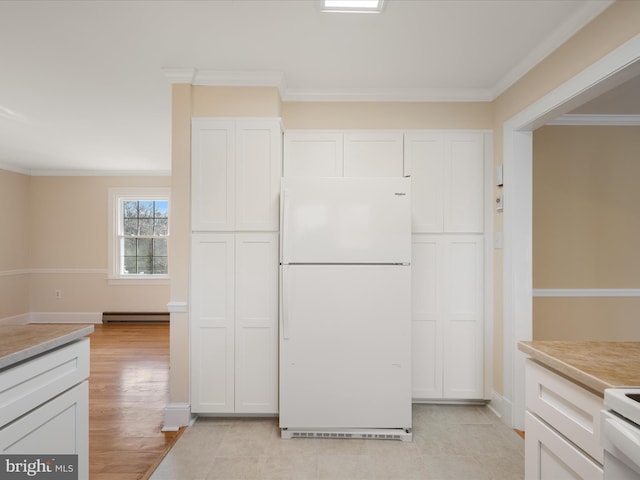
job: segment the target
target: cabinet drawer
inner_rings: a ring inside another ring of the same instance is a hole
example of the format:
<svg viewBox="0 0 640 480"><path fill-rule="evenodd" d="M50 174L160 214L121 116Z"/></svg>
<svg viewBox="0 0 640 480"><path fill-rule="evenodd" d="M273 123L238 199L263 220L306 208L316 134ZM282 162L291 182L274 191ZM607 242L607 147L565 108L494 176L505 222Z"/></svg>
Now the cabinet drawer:
<svg viewBox="0 0 640 480"><path fill-rule="evenodd" d="M603 450L600 444L600 410L604 408L602 398L566 379L554 373L529 359L526 364L526 399L527 409L545 421L572 442L601 464L603 463Z"/></svg>
<svg viewBox="0 0 640 480"><path fill-rule="evenodd" d="M561 480L566 479L603 480L603 468L547 425L529 412L525 413L525 480Z"/></svg>
<svg viewBox="0 0 640 480"><path fill-rule="evenodd" d="M81 340L8 368L0 372L0 427L14 420L84 380L89 377L89 338Z"/></svg>

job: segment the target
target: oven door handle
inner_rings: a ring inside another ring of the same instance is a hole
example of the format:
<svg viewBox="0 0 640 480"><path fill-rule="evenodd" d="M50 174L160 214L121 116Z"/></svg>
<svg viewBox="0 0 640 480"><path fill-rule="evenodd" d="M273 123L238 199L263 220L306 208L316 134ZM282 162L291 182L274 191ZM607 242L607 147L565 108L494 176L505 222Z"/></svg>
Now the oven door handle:
<svg viewBox="0 0 640 480"><path fill-rule="evenodd" d="M604 424L604 430L601 434L613 445L632 461L637 462L639 457L638 454L640 451L640 434L636 432L630 427L625 424L624 421L612 418L606 418Z"/></svg>

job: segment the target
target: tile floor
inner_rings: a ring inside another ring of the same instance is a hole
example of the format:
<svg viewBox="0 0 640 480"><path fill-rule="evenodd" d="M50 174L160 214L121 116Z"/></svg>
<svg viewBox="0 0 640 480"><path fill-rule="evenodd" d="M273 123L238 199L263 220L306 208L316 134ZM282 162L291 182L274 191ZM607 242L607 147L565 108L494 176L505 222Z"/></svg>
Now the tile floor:
<svg viewBox="0 0 640 480"><path fill-rule="evenodd" d="M506 426L485 406L413 405L413 442L386 440L332 439L280 439L276 419L200 417L195 424L187 429L153 474L151 480L269 479L286 480L323 479L338 480L377 479L390 480L429 479L480 480L520 480L524 478L524 441L511 429Z"/></svg>

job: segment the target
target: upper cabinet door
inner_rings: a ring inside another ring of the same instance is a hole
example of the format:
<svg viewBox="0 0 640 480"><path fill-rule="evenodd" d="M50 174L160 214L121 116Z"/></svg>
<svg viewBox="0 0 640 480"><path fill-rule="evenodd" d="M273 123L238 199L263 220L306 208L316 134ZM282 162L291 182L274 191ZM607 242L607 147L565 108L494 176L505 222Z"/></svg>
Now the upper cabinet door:
<svg viewBox="0 0 640 480"><path fill-rule="evenodd" d="M232 231L235 227L235 196L234 192L235 174L234 160L235 156L235 127L233 121L213 119L196 118L192 120L192 160L191 164L192 216L192 231Z"/></svg>
<svg viewBox="0 0 640 480"><path fill-rule="evenodd" d="M379 177L391 177L396 176L400 177L404 175L403 160L403 132L389 132L344 133L344 177L364 177L368 176Z"/></svg>
<svg viewBox="0 0 640 480"><path fill-rule="evenodd" d="M423 132L419 133L406 133L405 138L405 174L412 177L412 229L414 233L483 233L484 226L484 135L480 133L464 133L450 132L434 133Z"/></svg>
<svg viewBox="0 0 640 480"><path fill-rule="evenodd" d="M343 177L343 134L331 132L305 132L291 131L284 134L284 177Z"/></svg>
<svg viewBox="0 0 640 480"><path fill-rule="evenodd" d="M411 176L412 186L412 232L435 233L443 232L444 221L443 223L444 171L444 138L442 134L431 134L420 133L405 135L405 175Z"/></svg>
<svg viewBox="0 0 640 480"><path fill-rule="evenodd" d="M277 231L279 220L279 180L281 175L282 153L282 135L279 119L251 120L228 120L199 118L192 121L192 231Z"/></svg>
<svg viewBox="0 0 640 480"><path fill-rule="evenodd" d="M247 120L236 122L235 199L236 212L235 221L235 231L277 231L279 222L279 188L281 173L282 151L282 138L279 122L271 120Z"/></svg>
<svg viewBox="0 0 640 480"><path fill-rule="evenodd" d="M470 134L457 134L449 136L445 145L445 176L444 181L448 188L445 189L444 206L444 231L449 232L456 232L479 233L483 232L484 214L484 146L483 135L479 133Z"/></svg>

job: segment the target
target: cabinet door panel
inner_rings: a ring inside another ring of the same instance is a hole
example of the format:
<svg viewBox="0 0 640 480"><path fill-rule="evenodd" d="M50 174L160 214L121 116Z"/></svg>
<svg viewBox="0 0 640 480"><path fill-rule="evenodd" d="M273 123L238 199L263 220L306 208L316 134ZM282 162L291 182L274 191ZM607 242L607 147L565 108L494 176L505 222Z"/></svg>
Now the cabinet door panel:
<svg viewBox="0 0 640 480"><path fill-rule="evenodd" d="M192 411L200 413L233 412L234 406L234 234L198 234L192 236L192 259L191 304L191 397Z"/></svg>
<svg viewBox="0 0 640 480"><path fill-rule="evenodd" d="M444 225L443 219L444 171L444 139L442 134L406 134L405 139L405 175L411 176L412 186L412 232L417 233L438 233L443 231Z"/></svg>
<svg viewBox="0 0 640 480"><path fill-rule="evenodd" d="M235 411L245 413L277 413L278 367L278 234L236 234L236 358Z"/></svg>
<svg viewBox="0 0 640 480"><path fill-rule="evenodd" d="M230 121L203 119L193 119L192 126L192 160L191 164L192 174L191 180L192 196L192 231L232 231L235 227L234 213L235 208L234 195L234 183L235 179L234 166L235 146L234 123Z"/></svg>
<svg viewBox="0 0 640 480"><path fill-rule="evenodd" d="M456 134L448 137L445 149L445 174L444 183L449 187L445 190L444 203L444 231L449 232L481 233L483 229L484 193L484 147L482 134L472 134L464 135Z"/></svg>
<svg viewBox="0 0 640 480"><path fill-rule="evenodd" d="M445 398L459 398L476 399L483 398L483 323L484 310L483 301L483 241L481 236L447 236L444 258L447 291L442 299L445 303L446 317L444 336L444 390L443 394Z"/></svg>
<svg viewBox="0 0 640 480"><path fill-rule="evenodd" d="M377 177L404 176L403 159L403 134L395 132L371 132L369 133L347 133L344 137L344 177Z"/></svg>
<svg viewBox="0 0 640 480"><path fill-rule="evenodd" d="M440 295L439 290L443 280L440 276L442 272L442 244L436 236L414 235L412 250L412 398L417 399L425 399L442 398L442 318Z"/></svg>
<svg viewBox="0 0 640 480"><path fill-rule="evenodd" d="M78 454L78 478L88 478L88 444L89 434L88 401L89 397L88 382L84 381L26 414L0 430L0 454L29 455Z"/></svg>
<svg viewBox="0 0 640 480"><path fill-rule="evenodd" d="M281 135L279 125L274 121L239 121L236 125L236 152L235 167L236 189L236 206L235 229L239 231L253 230L274 231L278 229L279 200L279 185L281 173Z"/></svg>
<svg viewBox="0 0 640 480"><path fill-rule="evenodd" d="M578 479L589 480L603 480L603 468L594 462L590 458L530 412L525 412L525 428L526 432L525 445L525 480L574 480Z"/></svg>
<svg viewBox="0 0 640 480"><path fill-rule="evenodd" d="M308 132L286 132L284 138L284 177L339 177L343 176L343 133Z"/></svg>

